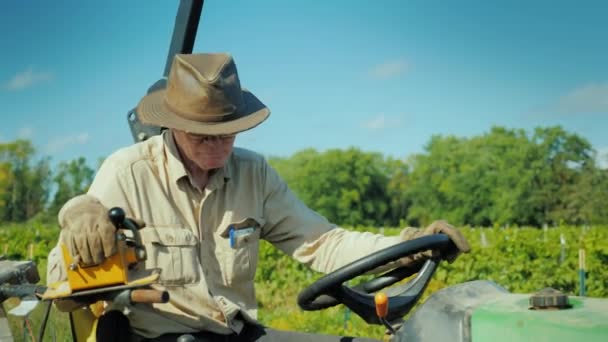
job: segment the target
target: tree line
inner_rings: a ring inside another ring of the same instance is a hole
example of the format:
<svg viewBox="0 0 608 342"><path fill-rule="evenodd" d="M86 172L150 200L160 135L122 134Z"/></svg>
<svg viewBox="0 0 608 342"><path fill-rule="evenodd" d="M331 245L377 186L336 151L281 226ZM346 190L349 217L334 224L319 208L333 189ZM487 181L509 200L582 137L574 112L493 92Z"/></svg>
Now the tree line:
<svg viewBox="0 0 608 342"><path fill-rule="evenodd" d="M70 161L61 162L52 170L49 156L45 156L38 158L33 144L28 140L19 139L15 141L6 143L0 143L0 222L24 222L35 218L45 221L56 220L56 216L63 204L73 197L86 191L91 183L95 172L86 162L84 156Z"/></svg>
<svg viewBox="0 0 608 342"><path fill-rule="evenodd" d="M506 225L535 226L565 224L608 224L608 170L599 168L596 162L596 152L587 140L558 126L550 127L539 127L529 134L521 129L494 127L487 133L469 138L436 135L432 137L421 153L412 155L405 160L396 160L377 153L367 153L358 149L317 151L313 149L301 151L288 158L271 158L270 161L304 202L335 222L347 225L402 226L406 224L420 226L437 219L445 219L454 224L480 226Z"/></svg>
<svg viewBox="0 0 608 342"><path fill-rule="evenodd" d="M422 152L401 160L385 156L377 152L365 152L357 148L333 149L321 152L314 149L302 150L288 157L268 157L269 161L303 202L335 223L347 226L383 226L424 225L435 219L445 219L454 224L481 226L504 225L537 226L563 224L608 224L608 170L599 168L596 162L596 152L586 139L556 126L536 128L531 134L523 130L494 127L487 133L469 138L437 135L432 137ZM83 157L60 163L51 171L49 156L37 158L33 144L25 139L0 144L0 222L22 222L35 218L54 220L60 208L68 199L87 190L95 173Z"/></svg>

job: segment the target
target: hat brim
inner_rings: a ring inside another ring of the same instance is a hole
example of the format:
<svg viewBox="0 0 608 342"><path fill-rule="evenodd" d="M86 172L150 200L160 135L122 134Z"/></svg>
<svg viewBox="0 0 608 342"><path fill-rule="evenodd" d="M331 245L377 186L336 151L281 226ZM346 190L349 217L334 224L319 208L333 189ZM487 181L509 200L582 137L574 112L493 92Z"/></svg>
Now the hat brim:
<svg viewBox="0 0 608 342"><path fill-rule="evenodd" d="M161 89L144 96L138 105L136 110L139 119L143 124L176 129L196 134L219 135L233 134L245 131L255 127L260 124L268 118L270 111L255 95L245 89L242 90L244 105L235 116L233 120L217 122L203 122L186 119L171 111L165 104L165 89Z"/></svg>

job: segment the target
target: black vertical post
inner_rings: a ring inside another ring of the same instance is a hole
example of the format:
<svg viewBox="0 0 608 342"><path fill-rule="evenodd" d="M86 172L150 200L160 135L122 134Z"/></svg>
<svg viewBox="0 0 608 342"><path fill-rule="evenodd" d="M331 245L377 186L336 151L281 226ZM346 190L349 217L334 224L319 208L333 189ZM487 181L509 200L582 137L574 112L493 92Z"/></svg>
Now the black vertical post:
<svg viewBox="0 0 608 342"><path fill-rule="evenodd" d="M176 17L174 29L163 75L168 76L171 66L173 58L176 54L185 53L191 53L193 49L204 0L181 0Z"/></svg>

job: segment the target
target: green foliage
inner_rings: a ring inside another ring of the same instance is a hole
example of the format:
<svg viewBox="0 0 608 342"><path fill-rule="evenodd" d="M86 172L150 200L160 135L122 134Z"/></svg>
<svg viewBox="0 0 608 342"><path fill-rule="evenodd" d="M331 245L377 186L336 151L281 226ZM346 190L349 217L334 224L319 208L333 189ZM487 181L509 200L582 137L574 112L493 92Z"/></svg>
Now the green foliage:
<svg viewBox="0 0 608 342"><path fill-rule="evenodd" d="M5 224L0 227L0 254L10 260L32 260L39 265L46 264L46 260L49 253L56 243L59 233L59 228L55 225L44 224L36 220L32 220L25 223L17 224Z"/></svg>
<svg viewBox="0 0 608 342"><path fill-rule="evenodd" d="M404 189L411 204L406 218L411 222L426 224L435 219L442 218L458 225L466 224L488 226L510 224L541 226L545 223L595 224L608 222L604 201L608 195L608 170L600 170L595 166L591 146L586 140L574 134L567 133L561 127L537 128L531 137L522 130L511 130L495 127L488 133L474 138L465 138L434 136L426 147L426 153L413 156L407 161L412 170L407 178L408 186Z"/></svg>
<svg viewBox="0 0 608 342"><path fill-rule="evenodd" d="M34 159L36 152L31 142L26 140L18 140L8 143L0 143L0 222L23 222L35 218L39 221L52 222L62 205L70 198L87 190L93 179L94 170L87 166L85 158L81 157L68 162L61 162L53 173L50 167L50 160L47 156L36 160ZM55 196L49 201L53 191Z"/></svg>
<svg viewBox="0 0 608 342"><path fill-rule="evenodd" d="M75 196L86 192L93 180L94 170L87 165L85 158L81 157L69 162L62 162L60 163L53 179L57 186L56 192L48 211L54 215L58 213L62 206L70 199Z"/></svg>
<svg viewBox="0 0 608 342"><path fill-rule="evenodd" d="M365 153L355 148L351 148L343 151L334 149L322 153L309 149L297 153L288 159L272 158L269 161L277 170L300 199L331 221L346 225L370 225L374 224L389 225L396 225L399 221L391 211L389 193L387 185L392 176L397 173L399 165L377 153Z"/></svg>
<svg viewBox="0 0 608 342"><path fill-rule="evenodd" d="M462 229L474 249L472 253L460 258L452 264L443 264L434 278L448 286L470 280L483 279L494 281L512 292L529 293L549 286L573 295L579 295L579 280L577 272L579 268L579 248L586 250L586 269L588 276L586 280L587 296L608 298L608 270L603 266L608 260L608 227L561 226L547 229L525 228L516 228ZM565 245L560 244L563 238Z"/></svg>
<svg viewBox="0 0 608 342"><path fill-rule="evenodd" d="M608 270L605 266L608 262L608 226L559 226L545 229L527 228L461 228L472 246L472 252L459 258L451 264L442 263L424 294L422 301L434 292L444 287L468 281L481 279L494 281L514 293L530 293L549 286L566 292L571 295L579 295L578 264L579 248L586 250L587 296L608 298ZM350 314L341 306L318 312L304 312L297 307L297 293L322 275L307 269L267 243L263 241L260 248L260 259L256 280L257 296L260 309L259 318L265 324L278 329L381 338L384 330L381 326L369 326L354 314ZM44 279L46 264L46 256L57 239L58 227L51 225L41 225L37 223L6 225L0 228L0 248L8 247L7 254L13 259L28 259L29 243L35 243L33 258L39 265L40 273ZM56 333L59 341L67 340L68 331L64 315L54 312L51 317L52 321L47 338ZM32 319L34 327L38 327L41 308L38 308ZM398 235L400 228L385 228L385 235ZM13 323L14 331L22 331L22 323ZM354 230L369 231L374 228L359 227ZM562 248L562 238L565 242Z"/></svg>
<svg viewBox="0 0 608 342"><path fill-rule="evenodd" d="M44 158L36 162L32 161L35 151L31 142L24 140L18 140L14 142L0 144L0 204L0 221L23 222L27 220L43 210L48 198L50 183L50 168L48 158Z"/></svg>
<svg viewBox="0 0 608 342"><path fill-rule="evenodd" d="M606 222L608 219L608 184L608 170L604 170L588 165L580 173L578 182L570 186L565 196L566 200L566 207L576 222L587 222L597 224Z"/></svg>
<svg viewBox="0 0 608 342"><path fill-rule="evenodd" d="M608 224L608 170L598 168L595 162L595 152L586 140L559 127L538 128L528 135L524 130L493 127L489 133L469 138L446 136L435 136L431 138L424 153L411 156L405 161L385 157L378 153L364 152L355 148L319 152L313 149L306 149L286 158L270 158L269 162L304 203L338 225L349 226L424 226L437 219L445 219L456 225L492 226L497 225L526 225L539 227L545 224ZM34 162L34 149L30 141L18 140L14 142L0 144L0 222L23 222L34 217L40 221L53 222L61 206L70 198L87 190L92 181L94 172L82 157L62 163L51 173L48 157Z"/></svg>
<svg viewBox="0 0 608 342"><path fill-rule="evenodd" d="M331 150L321 153L309 148L288 158L271 158L270 162L293 190L306 204L337 224L353 226L358 225L394 226L407 224L415 226L424 226L437 219L445 219L454 224L461 225L465 224L482 226L505 225L527 225L539 227L545 224L567 223L572 224L608 224L608 170L599 169L594 162L594 151L585 139L565 131L559 127L536 128L530 135L523 130L494 127L488 133L474 137L434 136L427 145L425 153L410 156L406 162L384 158L378 153L366 153L353 148L346 150Z"/></svg>

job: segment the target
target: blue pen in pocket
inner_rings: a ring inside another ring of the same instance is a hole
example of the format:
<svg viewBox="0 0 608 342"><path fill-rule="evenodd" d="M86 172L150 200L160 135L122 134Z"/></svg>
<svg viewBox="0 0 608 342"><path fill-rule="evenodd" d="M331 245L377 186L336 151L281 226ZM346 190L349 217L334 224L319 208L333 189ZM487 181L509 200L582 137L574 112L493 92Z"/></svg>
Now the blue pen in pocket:
<svg viewBox="0 0 608 342"><path fill-rule="evenodd" d="M231 225L229 228L229 235L230 247L233 248L234 248L235 242L235 231L234 226Z"/></svg>
<svg viewBox="0 0 608 342"><path fill-rule="evenodd" d="M236 229L231 225L229 228L229 233L230 247L232 248L236 248L237 246L237 239L238 237L247 235L253 233L256 229L252 227Z"/></svg>

